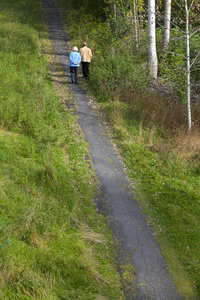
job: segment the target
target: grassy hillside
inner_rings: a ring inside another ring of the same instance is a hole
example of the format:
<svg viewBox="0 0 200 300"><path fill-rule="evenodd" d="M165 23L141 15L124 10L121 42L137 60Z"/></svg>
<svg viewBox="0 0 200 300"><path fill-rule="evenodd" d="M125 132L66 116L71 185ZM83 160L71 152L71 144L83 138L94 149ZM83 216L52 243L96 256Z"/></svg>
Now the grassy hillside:
<svg viewBox="0 0 200 300"><path fill-rule="evenodd" d="M135 51L132 34L114 36L108 17L108 21L102 13L102 3L95 2L99 9L100 14L95 10L91 10L92 1L87 2L83 1L78 2L59 0L64 20L68 25L73 45L81 46L83 41L87 41L93 52L90 81L88 87L88 94L92 90L91 99L95 97L97 102L95 106L100 108L102 116L102 107L106 116L106 120L111 124L113 136L124 159L129 174L136 188L138 199L142 203L144 210L148 215L148 221L154 228L156 233L155 237L160 242L163 254L180 292L184 299L200 299L200 263L199 259L200 223L200 171L200 145L198 120L200 115L198 102L193 108L194 126L191 134L187 133L186 107L176 90L172 91L168 85L159 85L155 87L149 80L147 63L148 59L148 46L145 31L139 52ZM118 26L124 26L121 22Z"/></svg>
<svg viewBox="0 0 200 300"><path fill-rule="evenodd" d="M95 195L96 184L94 180L95 176L91 167L88 163L88 146L82 137L76 118L73 114L73 109L67 109L65 102L70 103L71 97L62 71L59 67L55 57L47 54L51 50L46 31L42 18L39 1L35 0L1 0L0 6L0 168L0 299L77 299L123 299L120 278L113 259L113 241L104 219L97 214L92 200Z"/></svg>

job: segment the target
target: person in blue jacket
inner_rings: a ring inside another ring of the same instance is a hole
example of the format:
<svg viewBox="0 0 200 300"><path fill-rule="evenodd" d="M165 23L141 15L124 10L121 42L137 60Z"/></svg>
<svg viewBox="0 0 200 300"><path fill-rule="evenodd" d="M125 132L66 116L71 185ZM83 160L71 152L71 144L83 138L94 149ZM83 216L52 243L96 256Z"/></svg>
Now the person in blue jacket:
<svg viewBox="0 0 200 300"><path fill-rule="evenodd" d="M78 51L78 48L73 46L72 51L69 56L70 64L70 68L71 82L74 83L78 84L78 75L79 65L81 61L81 57Z"/></svg>

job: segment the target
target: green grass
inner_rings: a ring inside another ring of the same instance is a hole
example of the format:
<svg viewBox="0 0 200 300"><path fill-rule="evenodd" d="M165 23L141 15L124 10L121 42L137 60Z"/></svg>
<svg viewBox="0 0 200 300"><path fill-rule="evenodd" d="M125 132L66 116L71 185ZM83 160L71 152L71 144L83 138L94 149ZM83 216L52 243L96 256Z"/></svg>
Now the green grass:
<svg viewBox="0 0 200 300"><path fill-rule="evenodd" d="M145 52L136 53L132 50L132 66L128 68L123 59L127 55L124 53L119 65L120 44L110 39L109 48L106 39L112 34L99 21L93 14L86 9L73 11L73 1L67 9L68 4L64 1L59 0L63 10L65 9L72 41L75 45L86 39L94 54L91 66L91 80L87 88L92 90L98 100L100 109L104 111L108 122L111 126L113 136L127 167L129 175L134 184L137 198L142 204L144 212L148 215L147 220L155 230L155 237L161 245L161 249L177 286L184 299L200 299L200 267L199 252L200 230L200 186L199 131L193 131L189 136L184 129L184 123L186 127L185 110L184 105L177 101L173 101L173 97L169 94L163 96L148 91L144 81L148 80L146 62L147 58ZM127 58L130 54L130 47L126 48L128 37L121 41L124 51L128 51ZM74 15L79 18L79 23L75 22ZM121 64L123 68L119 69Z"/></svg>
<svg viewBox="0 0 200 300"><path fill-rule="evenodd" d="M39 2L35 0L24 1L2 0L0 4L0 76L1 80L0 93L0 279L0 299L6 299L100 299L124 299L122 288L121 279L117 271L114 259L114 247L112 235L106 224L106 220L96 212L94 201L96 186L95 174L89 160L88 146L81 134L76 118L71 110L66 108L65 101L71 103L71 96L62 71L58 65L55 57L47 54L51 48L41 14ZM58 78L62 79L60 83L55 83ZM56 72L59 76L54 78ZM49 65L54 66L52 70Z"/></svg>
<svg viewBox="0 0 200 300"><path fill-rule="evenodd" d="M200 228L199 219L200 214L199 203L199 177L191 166L174 157L169 157L167 161L162 159L157 153L153 153L149 149L145 149L144 146L134 145L134 142L123 146L123 153L130 171L130 175L133 180L140 181L137 185L142 189L142 193L145 197L146 211L150 217L150 222L156 229L158 238L166 246L165 255L172 250L172 253L176 252L177 266L187 273L190 283L187 283L193 288L198 300L200 284L199 279L199 266L200 268L199 253ZM176 278L180 289L185 289L182 292L185 299L196 299L192 291L191 295L186 293L181 272ZM168 260L170 268L174 268L173 263ZM179 264L181 261L181 267Z"/></svg>
<svg viewBox="0 0 200 300"><path fill-rule="evenodd" d="M41 148L35 141L21 135L1 131L0 142L1 171L0 175L1 181L1 214L0 218L1 230L1 276L2 280L1 299L10 299L11 294L18 299L52 299L73 299L80 295L84 299L94 299L95 295L120 295L120 283L114 267L102 253L110 252L105 250L111 244L103 234L102 229L105 235L107 230L102 228L101 219L95 212L95 208L91 201L94 191L93 185L87 186L91 178L85 174L87 169L85 163L80 164L80 158L75 159L75 154L78 158L82 154L79 149L73 146L76 142L71 139L69 153L73 152L73 163L67 165L64 160L65 156L63 150L56 147L49 148L48 152ZM118 286L117 291L111 291L112 284ZM96 221L99 227L94 231ZM80 142L79 147L84 145ZM76 167L79 162L79 169ZM48 158L44 157L48 153Z"/></svg>

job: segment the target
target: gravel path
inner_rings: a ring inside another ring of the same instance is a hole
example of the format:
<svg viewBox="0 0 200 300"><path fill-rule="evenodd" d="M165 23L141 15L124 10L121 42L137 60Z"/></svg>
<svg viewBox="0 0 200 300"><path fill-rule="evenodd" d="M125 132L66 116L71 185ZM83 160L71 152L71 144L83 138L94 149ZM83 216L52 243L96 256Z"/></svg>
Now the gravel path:
<svg viewBox="0 0 200 300"><path fill-rule="evenodd" d="M176 300L181 299L177 292L170 275L167 270L165 262L161 255L159 246L154 240L152 228L148 225L144 214L142 214L140 204L135 200L134 192L129 183L124 172L122 164L113 146L110 142L105 128L101 121L92 109L86 94L80 85L70 85L71 91L74 95L75 100L78 110L79 123L86 138L90 145L90 151L94 166L96 170L98 178L101 184L100 192L97 201L97 208L101 211L106 212L110 217L113 231L119 241L123 256L122 260L129 258L129 262L135 267L136 274L137 296L130 295L132 293L127 294L127 299L139 299ZM53 48L53 52L59 56L60 63L63 67L68 82L70 82L68 57L69 53L69 41L63 30L56 7L53 0L41 0L42 6L44 10L46 18L46 22L49 32L49 37L52 43Z"/></svg>

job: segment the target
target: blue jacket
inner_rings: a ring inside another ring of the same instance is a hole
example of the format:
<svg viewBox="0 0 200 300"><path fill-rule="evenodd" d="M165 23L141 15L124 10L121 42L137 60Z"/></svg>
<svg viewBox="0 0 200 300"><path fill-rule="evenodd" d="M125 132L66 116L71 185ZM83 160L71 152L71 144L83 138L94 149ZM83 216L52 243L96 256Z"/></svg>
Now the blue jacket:
<svg viewBox="0 0 200 300"><path fill-rule="evenodd" d="M70 62L70 66L73 67L79 67L79 65L81 61L81 57L79 53L75 51L71 52L69 56ZM75 64L76 63L78 64Z"/></svg>

